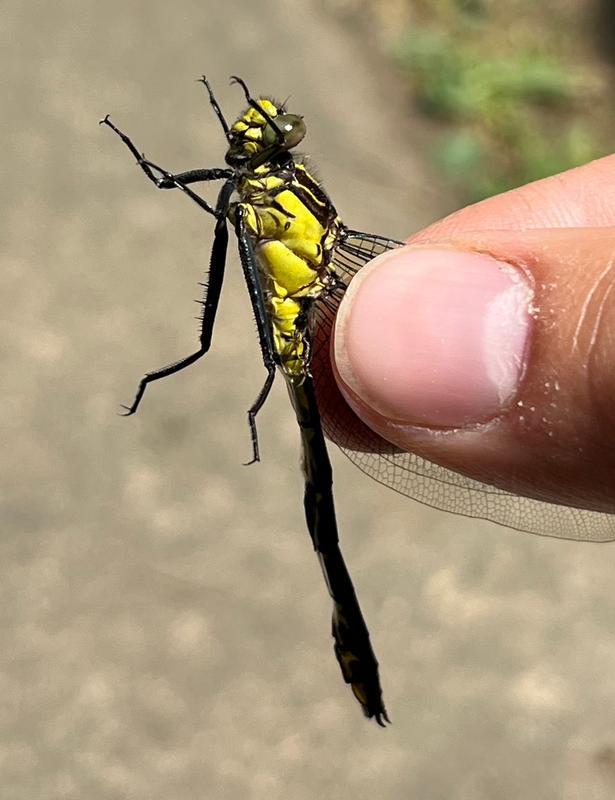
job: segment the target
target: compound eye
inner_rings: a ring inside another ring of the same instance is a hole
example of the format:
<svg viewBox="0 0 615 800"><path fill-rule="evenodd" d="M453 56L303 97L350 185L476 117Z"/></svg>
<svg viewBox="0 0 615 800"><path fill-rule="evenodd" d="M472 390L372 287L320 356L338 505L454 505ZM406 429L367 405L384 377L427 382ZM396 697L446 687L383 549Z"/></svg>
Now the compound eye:
<svg viewBox="0 0 615 800"><path fill-rule="evenodd" d="M274 121L277 127L283 133L283 141L279 144L283 149L288 150L296 146L304 137L306 133L306 126L302 117L292 114L284 114L276 117ZM265 146L269 146L279 142L278 134L271 125L267 124L263 131L262 141Z"/></svg>

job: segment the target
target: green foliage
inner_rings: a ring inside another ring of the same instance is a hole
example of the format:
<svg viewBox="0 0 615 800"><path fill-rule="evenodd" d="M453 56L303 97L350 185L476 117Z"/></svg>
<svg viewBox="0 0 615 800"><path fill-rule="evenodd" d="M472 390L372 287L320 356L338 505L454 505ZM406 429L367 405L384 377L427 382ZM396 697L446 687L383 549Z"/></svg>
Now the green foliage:
<svg viewBox="0 0 615 800"><path fill-rule="evenodd" d="M457 0L457 10L453 15L455 33L451 33L451 5L447 3L446 26L416 28L402 39L394 54L412 83L418 104L427 114L449 124L435 155L442 168L458 182L469 200L475 200L580 164L600 154L592 132L579 118L578 107L586 91L583 76L554 56L528 44L511 46L505 36L494 42L483 16L474 10L469 15L467 3Z"/></svg>

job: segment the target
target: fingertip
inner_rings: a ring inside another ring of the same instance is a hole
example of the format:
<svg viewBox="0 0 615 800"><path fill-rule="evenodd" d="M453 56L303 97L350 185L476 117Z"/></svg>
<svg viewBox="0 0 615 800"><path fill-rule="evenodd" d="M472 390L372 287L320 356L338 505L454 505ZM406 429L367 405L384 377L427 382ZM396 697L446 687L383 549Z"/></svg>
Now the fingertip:
<svg viewBox="0 0 615 800"><path fill-rule="evenodd" d="M496 231L463 234L439 244L406 247L372 262L348 294L341 309L332 347L340 391L363 422L394 445L479 480L526 496L597 510L613 509L612 486L615 479L615 414L613 407L615 344L615 290L615 228Z"/></svg>
<svg viewBox="0 0 615 800"><path fill-rule="evenodd" d="M338 315L335 332L334 355L339 377L347 389L371 410L397 423L439 428L460 427L496 416L513 398L523 374L532 320L530 313L532 290L526 276L512 266L484 254L445 247L405 247L378 257L353 281Z"/></svg>

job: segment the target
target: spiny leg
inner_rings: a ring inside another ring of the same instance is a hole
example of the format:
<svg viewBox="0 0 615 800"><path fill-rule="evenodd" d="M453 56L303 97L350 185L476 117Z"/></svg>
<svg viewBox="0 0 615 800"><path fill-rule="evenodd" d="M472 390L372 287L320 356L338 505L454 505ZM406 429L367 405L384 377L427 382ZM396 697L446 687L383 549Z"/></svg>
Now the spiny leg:
<svg viewBox="0 0 615 800"><path fill-rule="evenodd" d="M216 99L208 81L205 75L196 81L203 83L208 93L210 103L223 129L226 139L230 141L230 130L225 118Z"/></svg>
<svg viewBox="0 0 615 800"><path fill-rule="evenodd" d="M203 310L199 349L188 356L164 367L145 374L140 382L131 407L124 406L127 416L135 413L139 405L148 384L159 379L169 376L187 367L197 361L209 350L212 336L216 313L224 276L228 239L228 233L226 215L230 198L235 187L233 182L228 181L222 188L219 194L216 209L217 218L211 255L207 284L203 301Z"/></svg>
<svg viewBox="0 0 615 800"><path fill-rule="evenodd" d="M213 216L217 216L216 210L206 201L190 189L180 180L180 176L176 176L147 159L138 150L130 138L124 133L110 120L107 114L100 122L113 130L119 137L136 159L139 166L151 182L158 188L167 188L174 186L183 192L205 211ZM222 170L205 170L193 172L200 172L201 176L195 180L213 180L226 177L228 179L233 174L230 170L228 175L220 174ZM202 177L206 173L216 173L208 177ZM162 177L158 178L153 171L159 172Z"/></svg>
<svg viewBox="0 0 615 800"><path fill-rule="evenodd" d="M264 364L268 374L264 384L256 400L248 412L248 418L252 441L253 455L248 464L260 461L258 438L256 426L256 415L266 401L274 381L276 365L276 357L271 335L265 299L260 282L257 265L251 243L247 233L243 217L244 209L240 204L236 206L235 221L235 229L238 241L238 247L240 259L257 327L261 352Z"/></svg>
<svg viewBox="0 0 615 800"><path fill-rule="evenodd" d="M172 175L170 179L164 177L157 179L157 188L164 189L177 188L178 184L184 186L191 183L219 180L227 180L234 175L233 170L222 168L210 168L208 169L196 169Z"/></svg>
<svg viewBox="0 0 615 800"><path fill-rule="evenodd" d="M268 371L266 379L260 392L255 401L248 411L248 419L250 430L253 453L252 459L243 465L248 466L256 462L260 461L260 456L258 440L258 434L256 426L256 416L264 404L271 390L275 377L276 368L274 364L267 367Z"/></svg>

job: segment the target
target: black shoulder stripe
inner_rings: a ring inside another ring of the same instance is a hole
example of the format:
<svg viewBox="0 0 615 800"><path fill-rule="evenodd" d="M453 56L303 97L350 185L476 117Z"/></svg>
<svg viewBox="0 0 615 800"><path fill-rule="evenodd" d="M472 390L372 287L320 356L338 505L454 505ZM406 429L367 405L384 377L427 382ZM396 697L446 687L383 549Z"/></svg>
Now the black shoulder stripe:
<svg viewBox="0 0 615 800"><path fill-rule="evenodd" d="M306 189L311 192L318 201L324 205L332 205L330 199L317 180L311 175L303 164L300 164L295 167L295 180Z"/></svg>
<svg viewBox="0 0 615 800"><path fill-rule="evenodd" d="M292 190L310 212L319 222L324 228L328 227L338 214L329 198L319 185L309 174L303 165L297 165L292 186Z"/></svg>

